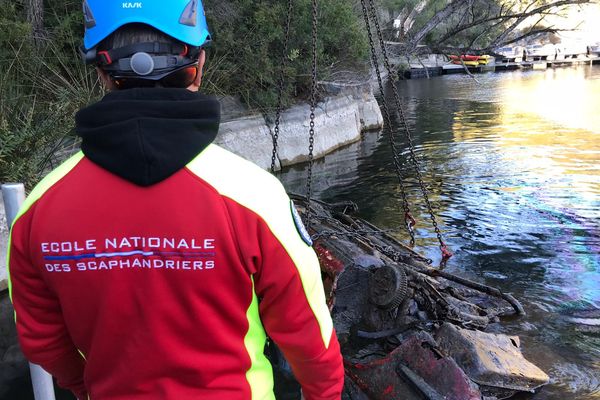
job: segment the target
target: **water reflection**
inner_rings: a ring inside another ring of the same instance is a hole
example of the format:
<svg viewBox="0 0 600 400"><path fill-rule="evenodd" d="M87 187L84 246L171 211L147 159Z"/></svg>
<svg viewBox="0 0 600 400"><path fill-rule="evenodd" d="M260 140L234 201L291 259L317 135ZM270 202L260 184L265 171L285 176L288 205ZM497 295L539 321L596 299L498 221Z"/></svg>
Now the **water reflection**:
<svg viewBox="0 0 600 400"><path fill-rule="evenodd" d="M498 286L517 295L524 301L529 314L528 318L511 322L508 327L522 336L528 356L551 374L554 384L535 395L533 399L600 399L600 328L595 324L600 318L600 132L600 67L479 75L478 82L461 75L417 81L401 82L400 87L406 104L418 157L424 160L423 175L428 184L437 214L442 220L446 238L456 254L449 267L452 271ZM360 206L362 216L385 228L398 228L397 236L406 240L406 234L397 227L402 226L401 200L387 139L380 134L368 134L365 141L319 161L315 167L316 194L328 201L353 200ZM418 247L430 257L439 260L435 234L429 226L411 166L408 162L404 167L415 215L420 216ZM291 190L304 191L305 176L302 168L296 168L283 176ZM405 141L397 139L406 160L408 153Z"/></svg>

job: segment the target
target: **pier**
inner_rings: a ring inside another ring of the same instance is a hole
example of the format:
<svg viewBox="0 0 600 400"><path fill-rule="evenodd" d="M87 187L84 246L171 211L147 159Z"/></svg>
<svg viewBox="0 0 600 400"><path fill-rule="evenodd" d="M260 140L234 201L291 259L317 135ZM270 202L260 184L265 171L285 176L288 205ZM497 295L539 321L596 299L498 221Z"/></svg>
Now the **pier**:
<svg viewBox="0 0 600 400"><path fill-rule="evenodd" d="M400 71L400 77L406 79L417 79L443 75L448 75L465 73L469 72L475 74L479 73L508 71L521 70L542 70L554 68L570 67L581 65L595 65L600 64L600 56L588 56L584 57L553 60L544 60L513 62L504 62L496 60L489 63L476 66L459 65L451 63L440 65L415 64L411 63L410 68Z"/></svg>

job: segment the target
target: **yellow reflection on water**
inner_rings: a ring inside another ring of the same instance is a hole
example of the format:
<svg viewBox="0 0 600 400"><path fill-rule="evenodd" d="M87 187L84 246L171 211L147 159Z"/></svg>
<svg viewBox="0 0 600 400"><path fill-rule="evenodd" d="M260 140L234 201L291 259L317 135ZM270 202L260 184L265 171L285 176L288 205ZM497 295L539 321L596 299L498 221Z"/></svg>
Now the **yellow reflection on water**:
<svg viewBox="0 0 600 400"><path fill-rule="evenodd" d="M499 148L504 148L502 156L519 170L533 172L540 178L567 175L574 177L565 189L576 190L586 200L597 201L600 197L600 75L597 67L569 68L551 69L542 72L516 73L513 79L503 79L500 90L495 90L492 101L498 105L498 113L492 125L487 129L487 133ZM457 113L454 119L453 131L458 140L473 140L482 134L480 126L476 129L464 115Z"/></svg>
<svg viewBox="0 0 600 400"><path fill-rule="evenodd" d="M588 79L587 70L591 70L590 66L589 67L569 68L549 69L542 73L533 74L525 80L507 80L506 85L502 93L503 112L508 118L512 118L516 115L528 117L533 120L541 118L545 120L554 122L562 126L574 129L579 129L600 134L600 79Z"/></svg>

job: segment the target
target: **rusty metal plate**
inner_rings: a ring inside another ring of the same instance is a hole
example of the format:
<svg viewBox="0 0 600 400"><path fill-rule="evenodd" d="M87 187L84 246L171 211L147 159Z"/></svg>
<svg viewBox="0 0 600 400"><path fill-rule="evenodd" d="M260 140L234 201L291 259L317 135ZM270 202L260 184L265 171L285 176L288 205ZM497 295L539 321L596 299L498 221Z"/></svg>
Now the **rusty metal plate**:
<svg viewBox="0 0 600 400"><path fill-rule="evenodd" d="M493 334L459 328L446 322L439 330L436 336L440 348L457 362L457 363L474 382L483 385L521 391L533 391L537 388L548 383L549 376L536 366L524 358L520 348L519 337L500 334Z"/></svg>

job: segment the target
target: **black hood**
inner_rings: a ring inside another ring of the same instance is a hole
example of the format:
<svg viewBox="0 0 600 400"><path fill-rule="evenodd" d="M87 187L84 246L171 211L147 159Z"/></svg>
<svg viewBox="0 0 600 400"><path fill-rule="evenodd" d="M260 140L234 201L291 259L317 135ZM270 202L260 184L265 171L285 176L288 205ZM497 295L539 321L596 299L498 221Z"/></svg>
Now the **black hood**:
<svg viewBox="0 0 600 400"><path fill-rule="evenodd" d="M216 99L184 89L152 88L142 88L111 92L99 102L79 111L76 116L76 132L82 139L82 151L90 160L111 172L140 186L149 186L166 179L189 163L213 141L217 135L220 121L220 105Z"/></svg>

